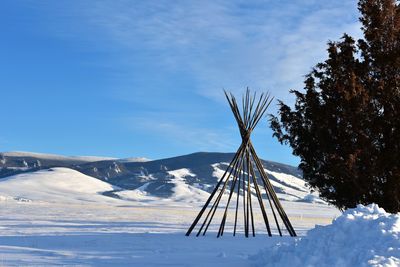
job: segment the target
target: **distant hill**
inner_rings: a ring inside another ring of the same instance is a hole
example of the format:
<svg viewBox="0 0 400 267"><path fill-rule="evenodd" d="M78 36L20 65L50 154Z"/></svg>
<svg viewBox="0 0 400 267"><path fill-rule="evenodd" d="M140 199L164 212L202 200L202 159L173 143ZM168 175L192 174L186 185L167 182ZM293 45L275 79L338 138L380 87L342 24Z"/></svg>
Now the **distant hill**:
<svg viewBox="0 0 400 267"><path fill-rule="evenodd" d="M71 157L23 152L6 152L0 154L0 178L57 167L66 167L111 184L120 189L103 192L108 196L118 198L131 198L145 195L164 198L178 198L187 192L187 198L192 194L201 195L212 190L233 157L234 153L221 153L201 152L170 158L155 160L140 158L121 159L94 157ZM280 163L263 160L263 164L280 199L292 201L321 201L315 194L311 194L302 178L302 172L295 167Z"/></svg>

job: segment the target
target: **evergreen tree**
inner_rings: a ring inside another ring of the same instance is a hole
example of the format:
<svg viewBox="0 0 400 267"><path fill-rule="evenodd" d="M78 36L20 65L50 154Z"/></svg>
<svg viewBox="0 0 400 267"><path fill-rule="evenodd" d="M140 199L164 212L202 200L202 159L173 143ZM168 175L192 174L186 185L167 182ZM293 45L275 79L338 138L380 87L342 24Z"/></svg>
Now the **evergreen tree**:
<svg viewBox="0 0 400 267"><path fill-rule="evenodd" d="M306 77L304 91L291 90L296 98L295 107L291 108L280 101L278 116L271 116L271 126L275 135L281 143L288 143L293 149L293 154L299 156L301 160L300 167L304 173L304 177L311 187L318 189L322 198L342 209L362 204L377 203L390 212L400 212L400 6L395 0L360 0L358 5L364 38L357 41L345 33L339 42L328 42L328 59L324 62L317 64Z"/></svg>

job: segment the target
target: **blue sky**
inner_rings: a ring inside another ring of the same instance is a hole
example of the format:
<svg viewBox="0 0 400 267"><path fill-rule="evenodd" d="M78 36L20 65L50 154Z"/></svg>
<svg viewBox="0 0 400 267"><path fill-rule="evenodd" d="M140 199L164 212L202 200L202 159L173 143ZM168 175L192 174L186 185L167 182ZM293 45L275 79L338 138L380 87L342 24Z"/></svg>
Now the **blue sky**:
<svg viewBox="0 0 400 267"><path fill-rule="evenodd" d="M0 80L2 120L0 135L0 151L16 150L73 155L98 155L120 157L143 156L155 159L200 151L234 152L240 143L238 130L230 110L223 96L222 88L241 94L247 86L257 91L270 91L272 95L290 104L295 100L288 92L291 88L302 89L303 77L314 64L326 58L326 41L338 39L345 32L357 37L361 36L356 1L217 1L131 1L119 0L107 1L69 0L60 1L6 0L0 2L0 60ZM252 137L257 150L262 158L296 165L299 160L291 155L291 148L280 145L273 137L265 118L259 124ZM271 113L276 113L276 101L270 108Z"/></svg>

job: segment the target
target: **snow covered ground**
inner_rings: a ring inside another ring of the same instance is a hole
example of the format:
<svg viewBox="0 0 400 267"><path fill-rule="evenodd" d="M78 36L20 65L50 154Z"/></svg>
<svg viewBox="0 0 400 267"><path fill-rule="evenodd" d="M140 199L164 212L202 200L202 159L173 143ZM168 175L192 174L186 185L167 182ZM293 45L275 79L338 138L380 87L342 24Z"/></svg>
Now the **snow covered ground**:
<svg viewBox="0 0 400 267"><path fill-rule="evenodd" d="M21 174L0 180L0 266L47 266L62 265L85 266L251 266L255 264L269 265L254 254L261 250L272 251L280 244L294 244L295 238L275 236L267 238L260 219L256 225L259 234L254 238L246 238L241 234L235 237L230 236L228 224L223 238L216 239L217 222L211 226L211 230L205 237L185 236L184 234L201 207L207 194L184 184L180 177L191 174L181 170L171 172L177 190L172 198L164 199L146 195L145 188L119 191L120 199L107 196L101 193L116 190L115 186L67 168L54 168L33 173ZM327 225L340 215L339 210L322 203L311 203L291 201L281 201L299 236L303 236L316 225ZM261 218L261 214L255 214L256 218Z"/></svg>

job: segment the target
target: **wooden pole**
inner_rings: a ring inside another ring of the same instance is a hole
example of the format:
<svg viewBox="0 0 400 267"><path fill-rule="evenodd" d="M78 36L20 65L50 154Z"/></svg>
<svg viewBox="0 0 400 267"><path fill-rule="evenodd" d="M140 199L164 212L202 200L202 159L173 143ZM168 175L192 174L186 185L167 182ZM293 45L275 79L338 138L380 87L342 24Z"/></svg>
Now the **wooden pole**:
<svg viewBox="0 0 400 267"><path fill-rule="evenodd" d="M221 222L219 230L217 237L218 237L221 235L223 235L223 231L227 215L227 212L229 207L230 201L234 191L238 174L240 174L242 170L244 154L242 153L239 165L239 169L236 169L232 181L232 185L230 189L230 192L225 209L222 221Z"/></svg>
<svg viewBox="0 0 400 267"><path fill-rule="evenodd" d="M207 207L215 194L217 191L220 185L224 179L232 163L236 161L238 156L238 153L236 153L234 157L231 161L223 176L221 178L217 184L215 188L209 197L201 210L197 216L188 230L186 234L186 236L189 236L196 225L202 216ZM239 148L238 152L242 150L243 149L243 145L242 144Z"/></svg>
<svg viewBox="0 0 400 267"><path fill-rule="evenodd" d="M254 220L252 204L251 198L252 192L251 193L251 188L250 175L251 177L250 170L250 156L248 151L246 148L247 169L248 179L248 203L250 203L250 212L251 220L252 232L253 238L255 235Z"/></svg>
<svg viewBox="0 0 400 267"><path fill-rule="evenodd" d="M284 210L280 203L279 199L278 199L274 190L270 182L269 181L268 175L265 173L264 169L260 160L255 152L254 148L250 142L249 146L258 169L261 177L266 184L267 186L268 191L282 219L288 231L291 236L296 236L296 234Z"/></svg>
<svg viewBox="0 0 400 267"><path fill-rule="evenodd" d="M261 209L263 217L266 227L267 231L269 236L273 236L272 235L268 219L264 206L261 193L260 192L259 187L257 182L255 173L252 164L250 164L250 170L253 178L253 182L255 186L256 192L258 199L259 205Z"/></svg>
<svg viewBox="0 0 400 267"><path fill-rule="evenodd" d="M209 220L203 233L204 236L207 230L214 216L221 198L225 190L225 189L233 170L237 170L238 163L239 161L237 160L235 165L232 168L224 184L222 189L219 194L214 204L209 213L211 212L212 210L211 216ZM239 159L241 152L242 154L241 150L239 154L238 152L238 158L236 159ZM204 225L204 223L203 222L202 229ZM206 216L208 217L209 214Z"/></svg>

